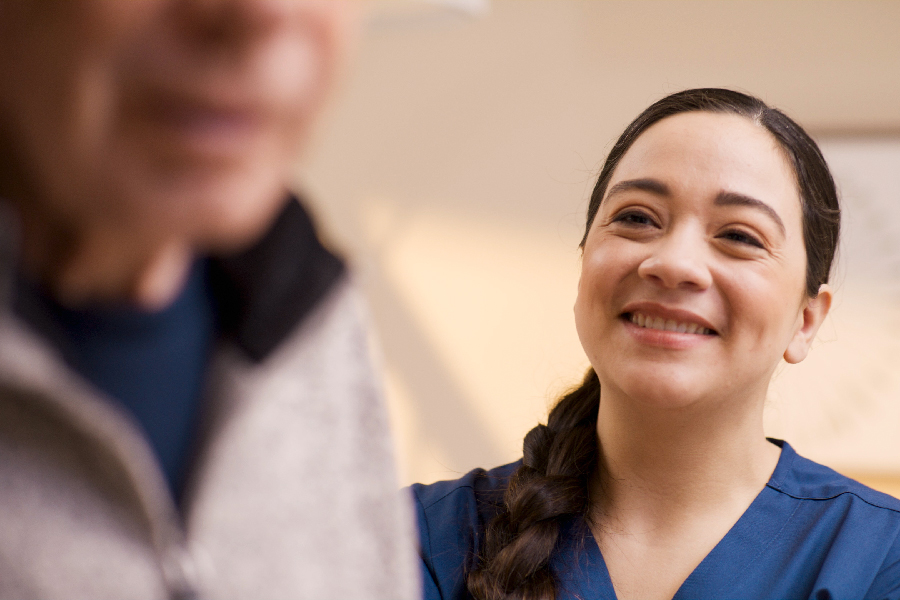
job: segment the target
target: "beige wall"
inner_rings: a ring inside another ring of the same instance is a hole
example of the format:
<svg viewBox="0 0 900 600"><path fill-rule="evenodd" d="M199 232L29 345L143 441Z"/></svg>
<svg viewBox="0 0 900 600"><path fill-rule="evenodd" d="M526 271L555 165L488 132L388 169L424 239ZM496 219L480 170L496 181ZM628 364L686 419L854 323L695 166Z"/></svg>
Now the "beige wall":
<svg viewBox="0 0 900 600"><path fill-rule="evenodd" d="M585 366L570 317L580 259L577 249L589 188L613 138L641 109L664 94L687 87L722 86L746 90L783 109L817 133L900 131L900 1L722 1L596 2L495 0L481 17L462 17L446 9L398 9L399 4L376 4L355 65L299 177L331 239L351 256L370 299L384 353L404 481L445 479L476 466L490 466L517 458L524 433L545 415L550 399L580 376ZM858 457L837 466L852 470L900 471L900 464L871 464ZM803 382L823 379L815 368L791 384L790 390L814 389ZM878 420L876 409L862 419ZM791 432L792 422L776 426Z"/></svg>

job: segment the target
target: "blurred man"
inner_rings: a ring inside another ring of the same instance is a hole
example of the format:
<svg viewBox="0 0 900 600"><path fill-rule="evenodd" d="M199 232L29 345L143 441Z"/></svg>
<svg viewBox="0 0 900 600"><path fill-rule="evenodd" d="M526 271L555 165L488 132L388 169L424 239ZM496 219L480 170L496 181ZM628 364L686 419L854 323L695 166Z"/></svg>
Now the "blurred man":
<svg viewBox="0 0 900 600"><path fill-rule="evenodd" d="M364 324L341 262L320 245L305 210L285 191L289 173L345 48L351 25L343 3L279 0L0 0L0 278L4 292L0 320L0 597L69 598L405 598L419 593L404 511L398 506L385 413L366 354Z"/></svg>

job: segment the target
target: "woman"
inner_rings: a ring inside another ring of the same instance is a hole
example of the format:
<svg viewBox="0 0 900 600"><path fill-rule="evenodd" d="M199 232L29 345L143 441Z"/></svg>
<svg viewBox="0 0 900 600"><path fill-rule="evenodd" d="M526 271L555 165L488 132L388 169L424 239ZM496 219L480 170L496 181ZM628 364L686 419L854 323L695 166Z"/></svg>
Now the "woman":
<svg viewBox="0 0 900 600"><path fill-rule="evenodd" d="M699 89L672 94L647 109L623 133L608 156L589 203L575 316L578 335L592 366L582 385L558 401L547 422L527 433L522 461L489 471L476 470L456 481L413 486L419 521L427 598L586 598L892 598L900 596L900 502L798 456L786 442L764 438L762 418L768 383L781 358L792 364L803 360L831 305L832 293L827 283L839 232L839 208L834 184L818 147L796 123L757 99L729 90Z"/></svg>

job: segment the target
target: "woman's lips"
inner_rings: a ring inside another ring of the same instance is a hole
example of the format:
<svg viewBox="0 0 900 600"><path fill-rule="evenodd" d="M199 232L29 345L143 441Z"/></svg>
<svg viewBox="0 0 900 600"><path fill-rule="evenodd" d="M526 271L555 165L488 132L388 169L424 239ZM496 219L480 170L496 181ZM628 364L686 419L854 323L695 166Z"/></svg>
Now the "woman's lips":
<svg viewBox="0 0 900 600"><path fill-rule="evenodd" d="M693 321L683 321L672 319L668 319L658 316L646 315L640 312L624 313L624 315L630 322L644 328L656 330L680 333L703 335L717 335L713 330Z"/></svg>
<svg viewBox="0 0 900 600"><path fill-rule="evenodd" d="M671 349L687 349L717 338L719 334L711 324L699 315L691 311L666 306L651 302L630 302L620 316L628 332L640 342L647 345Z"/></svg>
<svg viewBox="0 0 900 600"><path fill-rule="evenodd" d="M633 316L637 316L636 325L660 330L677 331L680 325L696 326L694 333L700 332L704 334L719 335L717 328L699 313L687 309L667 305L653 301L642 300L629 302L623 306L621 315L630 321Z"/></svg>
<svg viewBox="0 0 900 600"><path fill-rule="evenodd" d="M697 347L718 338L715 333L710 334L681 332L676 330L672 331L638 325L630 320L627 315L622 315L622 321L627 332L641 345L669 350L685 350Z"/></svg>

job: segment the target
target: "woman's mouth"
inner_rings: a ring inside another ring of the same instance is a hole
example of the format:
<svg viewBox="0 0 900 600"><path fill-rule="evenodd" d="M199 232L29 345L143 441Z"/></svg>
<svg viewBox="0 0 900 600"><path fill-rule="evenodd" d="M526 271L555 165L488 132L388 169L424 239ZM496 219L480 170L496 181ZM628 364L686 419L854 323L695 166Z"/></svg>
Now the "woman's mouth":
<svg viewBox="0 0 900 600"><path fill-rule="evenodd" d="M646 315L639 312L623 313L623 318L642 328L679 333L715 336L716 332L697 323L679 321Z"/></svg>

